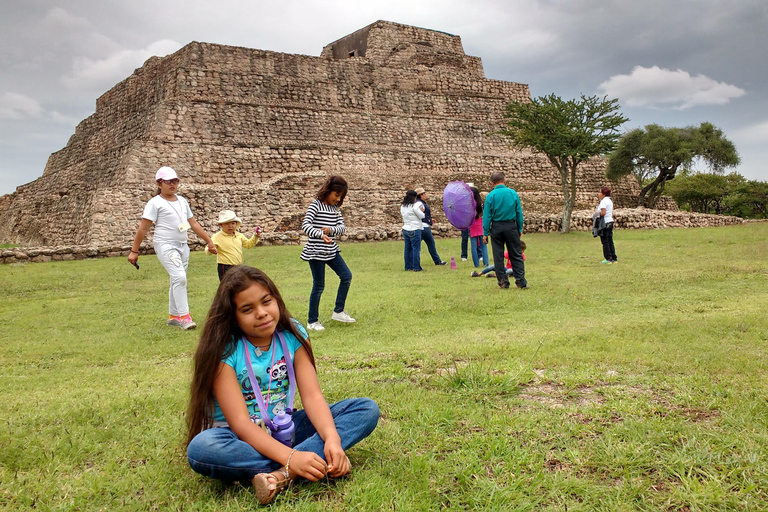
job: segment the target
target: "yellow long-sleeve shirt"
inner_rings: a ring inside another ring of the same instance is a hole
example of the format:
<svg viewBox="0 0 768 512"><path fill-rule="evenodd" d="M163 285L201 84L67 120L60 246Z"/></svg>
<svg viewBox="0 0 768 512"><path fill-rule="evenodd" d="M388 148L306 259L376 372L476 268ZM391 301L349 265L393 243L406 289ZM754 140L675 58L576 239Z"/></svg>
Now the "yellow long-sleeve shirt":
<svg viewBox="0 0 768 512"><path fill-rule="evenodd" d="M240 232L236 232L231 236L222 231L218 231L211 238L218 251L217 258L217 263L228 265L236 265L244 263L242 248L251 248L255 246L258 240L258 234L248 238ZM210 254L206 246L205 253Z"/></svg>

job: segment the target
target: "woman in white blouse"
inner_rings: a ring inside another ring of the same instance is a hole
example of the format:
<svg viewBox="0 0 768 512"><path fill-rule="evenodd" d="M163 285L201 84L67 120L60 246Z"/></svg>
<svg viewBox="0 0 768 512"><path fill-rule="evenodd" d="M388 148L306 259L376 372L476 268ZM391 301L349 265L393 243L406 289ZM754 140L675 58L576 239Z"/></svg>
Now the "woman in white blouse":
<svg viewBox="0 0 768 512"><path fill-rule="evenodd" d="M600 202L597 208L598 213L603 219L605 224L604 228L600 231L600 236L602 244L604 259L601 263L605 264L618 263L613 240L613 229L614 225L613 212L613 204L610 197L611 191L610 187L604 186L599 193Z"/></svg>
<svg viewBox="0 0 768 512"><path fill-rule="evenodd" d="M400 210L403 220L402 234L404 242L404 258L406 271L421 271L423 270L420 264L420 251L422 235L422 220L425 216L424 208L421 203L417 201L417 193L413 190L408 190L401 204Z"/></svg>

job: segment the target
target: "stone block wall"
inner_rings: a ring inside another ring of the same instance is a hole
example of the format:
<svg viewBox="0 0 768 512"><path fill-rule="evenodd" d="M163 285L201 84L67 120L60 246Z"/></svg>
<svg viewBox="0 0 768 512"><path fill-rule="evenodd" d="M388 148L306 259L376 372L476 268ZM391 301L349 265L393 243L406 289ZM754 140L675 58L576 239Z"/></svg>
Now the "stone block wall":
<svg viewBox="0 0 768 512"><path fill-rule="evenodd" d="M122 246L132 240L145 203L155 192L154 171L165 164L175 168L183 181L179 193L188 198L198 221L211 232L220 209L235 209L249 229L256 225L278 236L298 230L305 211L325 177L340 173L351 187L343 212L349 228L371 233L400 223L399 204L406 189L425 186L438 224L443 224L441 193L447 183L457 179L474 182L481 190L490 190L489 175L498 169L506 173L508 184L519 191L527 214L556 214L563 208L558 173L542 155L511 149L495 131L504 126L504 105L511 100L527 101L530 97L528 85L485 79L480 59L464 55L459 36L381 21L332 44L316 57L194 42L165 58L154 58L98 99L95 113L79 125L65 148L51 156L41 178L0 199L0 241L36 246ZM598 159L586 164L578 182L577 209L595 206L597 189L605 183L603 162ZM638 194L636 183L626 180L612 185L616 198ZM347 59L349 47L365 43L360 56Z"/></svg>

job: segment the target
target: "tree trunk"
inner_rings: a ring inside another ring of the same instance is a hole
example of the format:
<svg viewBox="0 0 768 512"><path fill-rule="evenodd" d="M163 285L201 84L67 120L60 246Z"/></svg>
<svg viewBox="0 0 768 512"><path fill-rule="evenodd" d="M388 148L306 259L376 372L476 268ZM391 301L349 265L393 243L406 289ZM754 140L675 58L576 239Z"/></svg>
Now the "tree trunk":
<svg viewBox="0 0 768 512"><path fill-rule="evenodd" d="M573 199L571 195L568 180L568 169L567 162L553 161L560 172L562 189L564 198L564 206L561 221L561 226L560 233L568 233L570 230L570 226L571 214L573 206Z"/></svg>

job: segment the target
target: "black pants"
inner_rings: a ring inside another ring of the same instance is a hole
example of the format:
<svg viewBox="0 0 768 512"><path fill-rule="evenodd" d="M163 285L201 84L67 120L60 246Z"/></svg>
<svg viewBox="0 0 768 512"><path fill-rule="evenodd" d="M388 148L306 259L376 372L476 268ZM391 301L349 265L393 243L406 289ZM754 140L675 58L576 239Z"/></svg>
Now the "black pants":
<svg viewBox="0 0 768 512"><path fill-rule="evenodd" d="M223 278L225 273L235 265L233 265L217 264L217 269L220 282Z"/></svg>
<svg viewBox="0 0 768 512"><path fill-rule="evenodd" d="M613 229L615 223L611 222L606 224L603 230L601 231L600 236L602 244L604 259L608 261L613 262L617 261L613 239Z"/></svg>
<svg viewBox="0 0 768 512"><path fill-rule="evenodd" d="M527 286L527 282L525 278L525 266L521 251L520 238L520 233L516 221L511 220L509 221L494 221L491 223L490 234L495 270L499 286L503 288L509 287L509 279L506 273L504 262L504 253L505 245L507 250L512 267L512 274L515 279L516 285L521 288Z"/></svg>

